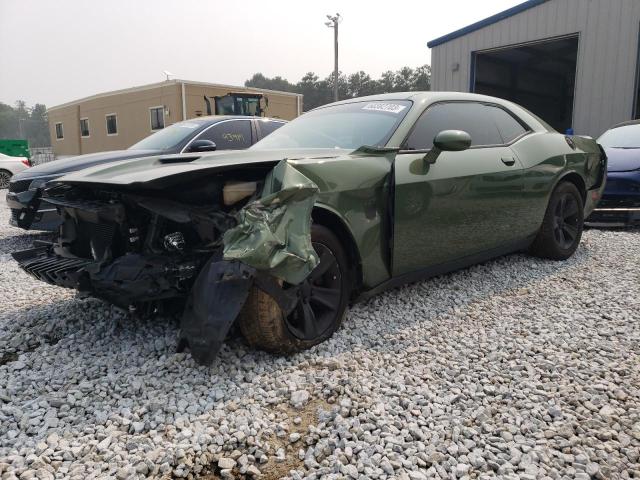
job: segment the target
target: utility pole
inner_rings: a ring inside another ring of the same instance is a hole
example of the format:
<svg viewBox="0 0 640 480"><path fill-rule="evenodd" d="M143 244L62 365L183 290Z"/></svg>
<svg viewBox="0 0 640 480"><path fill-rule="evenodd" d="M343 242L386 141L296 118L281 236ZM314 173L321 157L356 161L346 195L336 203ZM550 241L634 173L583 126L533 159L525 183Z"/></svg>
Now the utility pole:
<svg viewBox="0 0 640 480"><path fill-rule="evenodd" d="M327 15L329 21L324 23L326 26L334 29L334 101L338 101L338 79L339 75L338 60L338 26L342 19L339 13L336 13L335 16Z"/></svg>

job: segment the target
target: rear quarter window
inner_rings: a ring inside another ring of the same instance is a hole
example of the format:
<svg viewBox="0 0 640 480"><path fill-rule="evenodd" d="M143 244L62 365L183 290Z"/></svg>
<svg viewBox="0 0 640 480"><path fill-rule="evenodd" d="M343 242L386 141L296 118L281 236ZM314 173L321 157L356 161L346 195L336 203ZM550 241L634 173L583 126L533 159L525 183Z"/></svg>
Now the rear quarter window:
<svg viewBox="0 0 640 480"><path fill-rule="evenodd" d="M494 106L486 105L487 112L497 127L503 141L506 144L510 143L528 131L527 129L509 113L501 108Z"/></svg>
<svg viewBox="0 0 640 480"><path fill-rule="evenodd" d="M261 137L263 138L270 134L285 124L284 122L273 121L269 120L258 120L257 124L260 131Z"/></svg>

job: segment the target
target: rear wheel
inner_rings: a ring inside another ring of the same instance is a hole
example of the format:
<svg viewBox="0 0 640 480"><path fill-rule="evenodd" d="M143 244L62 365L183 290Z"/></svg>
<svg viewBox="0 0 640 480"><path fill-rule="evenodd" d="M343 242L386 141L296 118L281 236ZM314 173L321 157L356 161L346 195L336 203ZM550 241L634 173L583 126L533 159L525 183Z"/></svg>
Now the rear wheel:
<svg viewBox="0 0 640 480"><path fill-rule="evenodd" d="M3 189L8 188L12 175L10 171L0 169L0 189Z"/></svg>
<svg viewBox="0 0 640 480"><path fill-rule="evenodd" d="M239 316L239 324L241 331L249 344L268 351L282 353L290 353L306 349L327 339L339 328L345 312L349 296L349 280L347 258L341 243L331 231L323 226L313 225L311 232L312 244L321 261L303 283L296 287L284 284L283 288L297 288L299 302L289 315L285 316L273 298L257 287L253 287Z"/></svg>
<svg viewBox="0 0 640 480"><path fill-rule="evenodd" d="M583 214L584 208L582 196L576 186L569 182L562 182L557 186L552 195L540 230L531 248L533 254L540 257L558 260L568 259L575 251L579 244L583 230L584 219Z"/></svg>

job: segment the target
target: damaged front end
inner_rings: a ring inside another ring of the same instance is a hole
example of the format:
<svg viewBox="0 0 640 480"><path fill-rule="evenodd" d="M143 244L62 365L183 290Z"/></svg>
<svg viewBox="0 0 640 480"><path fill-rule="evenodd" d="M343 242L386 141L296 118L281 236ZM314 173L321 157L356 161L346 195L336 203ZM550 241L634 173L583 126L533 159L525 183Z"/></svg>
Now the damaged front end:
<svg viewBox="0 0 640 480"><path fill-rule="evenodd" d="M302 281L319 261L311 245L310 232L311 213L317 194L317 186L284 160L271 169L249 169L220 173L159 190L130 190L98 185L90 187L60 183L44 192L46 200L57 207L63 219L58 240L54 243L39 242L31 249L14 253L13 257L27 273L50 284L75 289L141 315L181 315L181 349L188 345L196 361L205 364L212 362L252 287L261 288L274 297L285 313L292 310L296 303L295 288L284 290L279 286L284 282L294 286Z"/></svg>

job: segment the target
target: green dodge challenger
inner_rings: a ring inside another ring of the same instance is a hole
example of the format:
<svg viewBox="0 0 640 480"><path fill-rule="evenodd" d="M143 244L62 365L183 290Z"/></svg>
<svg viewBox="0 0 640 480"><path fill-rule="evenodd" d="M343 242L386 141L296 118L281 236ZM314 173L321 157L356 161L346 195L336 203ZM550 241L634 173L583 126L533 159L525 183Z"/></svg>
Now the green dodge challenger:
<svg viewBox="0 0 640 480"><path fill-rule="evenodd" d="M349 302L404 283L454 270L511 252L528 251L540 257L561 260L571 257L580 242L584 219L593 210L604 188L607 156L593 139L559 134L539 118L512 102L476 94L415 92L379 95L342 101L312 111L287 124L246 151L149 157L90 168L64 176L44 192L46 200L57 207L63 219L56 243L39 242L31 249L12 254L26 272L48 283L76 289L142 315L181 316L181 348L188 347L198 363L211 364L234 322L250 344L273 352L293 352L310 347L330 337L339 327Z"/></svg>

